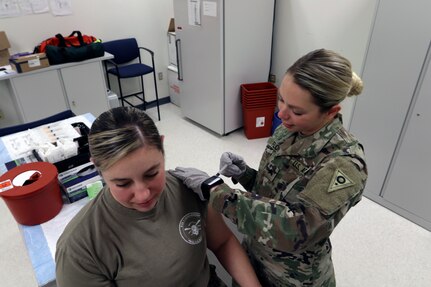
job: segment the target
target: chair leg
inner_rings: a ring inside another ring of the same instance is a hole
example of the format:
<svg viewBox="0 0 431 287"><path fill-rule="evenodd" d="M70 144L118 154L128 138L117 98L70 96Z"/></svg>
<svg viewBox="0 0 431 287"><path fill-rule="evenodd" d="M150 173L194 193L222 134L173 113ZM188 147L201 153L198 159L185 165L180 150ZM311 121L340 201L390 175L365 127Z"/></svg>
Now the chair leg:
<svg viewBox="0 0 431 287"><path fill-rule="evenodd" d="M141 74L140 78L141 82L142 95L143 99L143 108L145 112L146 110L146 102L145 95L144 84L143 77Z"/></svg>
<svg viewBox="0 0 431 287"><path fill-rule="evenodd" d="M122 103L123 108L124 106L124 99L122 89L121 83L121 79L118 77L117 76L119 89L120 94L120 98Z"/></svg>
<svg viewBox="0 0 431 287"><path fill-rule="evenodd" d="M158 93L156 77L155 69L153 69L153 75L155 91L156 97L156 101L158 116L159 121L161 120L160 115L159 102Z"/></svg>

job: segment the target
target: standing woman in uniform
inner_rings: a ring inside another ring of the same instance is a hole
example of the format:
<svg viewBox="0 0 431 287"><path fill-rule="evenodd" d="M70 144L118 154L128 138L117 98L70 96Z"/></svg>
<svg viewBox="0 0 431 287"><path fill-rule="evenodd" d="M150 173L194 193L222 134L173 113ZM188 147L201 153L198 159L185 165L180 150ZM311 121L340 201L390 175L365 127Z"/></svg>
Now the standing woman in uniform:
<svg viewBox="0 0 431 287"><path fill-rule="evenodd" d="M362 80L351 70L351 63L345 58L330 50L320 49L311 52L297 60L288 70L279 88L278 103L278 115L282 122L268 142L260 163L258 171L246 165L242 157L229 152L223 153L220 160L220 173L240 183L247 192L232 189L224 183L210 189L210 203L213 208L222 213L236 224L239 231L246 235L243 243L261 283L264 286L336 286L335 277L331 256L331 243L329 238L334 229L350 208L360 201L368 177L363 148L356 138L343 127L340 104L346 97L360 94L362 90ZM208 177L204 172L191 168L178 168L171 172L197 191L200 183Z"/></svg>

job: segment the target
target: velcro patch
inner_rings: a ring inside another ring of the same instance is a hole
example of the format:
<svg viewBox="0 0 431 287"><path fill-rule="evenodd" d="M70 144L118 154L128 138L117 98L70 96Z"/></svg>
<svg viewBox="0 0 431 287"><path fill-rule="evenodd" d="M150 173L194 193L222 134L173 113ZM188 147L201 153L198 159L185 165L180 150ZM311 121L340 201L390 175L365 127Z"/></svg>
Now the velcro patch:
<svg viewBox="0 0 431 287"><path fill-rule="evenodd" d="M355 185L355 182L354 182L344 173L339 169L338 169L334 172L328 191L329 193L332 192L345 188Z"/></svg>
<svg viewBox="0 0 431 287"><path fill-rule="evenodd" d="M357 166L350 161L347 157L338 157L324 165L324 166L313 175L303 191L298 194L298 198L302 199L309 204L316 207L325 215L331 215L359 194L364 188L363 184L367 174L363 171L358 170Z"/></svg>

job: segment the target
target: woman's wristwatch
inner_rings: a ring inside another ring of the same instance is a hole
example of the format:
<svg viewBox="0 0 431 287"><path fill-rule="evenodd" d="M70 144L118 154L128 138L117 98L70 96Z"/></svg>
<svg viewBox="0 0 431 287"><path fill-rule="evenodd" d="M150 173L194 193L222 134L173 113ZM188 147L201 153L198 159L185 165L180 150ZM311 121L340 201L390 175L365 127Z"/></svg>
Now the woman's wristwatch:
<svg viewBox="0 0 431 287"><path fill-rule="evenodd" d="M221 184L224 183L223 179L217 176L212 176L207 179L201 184L201 188L203 196L206 200L209 200L210 196L210 191L212 188Z"/></svg>

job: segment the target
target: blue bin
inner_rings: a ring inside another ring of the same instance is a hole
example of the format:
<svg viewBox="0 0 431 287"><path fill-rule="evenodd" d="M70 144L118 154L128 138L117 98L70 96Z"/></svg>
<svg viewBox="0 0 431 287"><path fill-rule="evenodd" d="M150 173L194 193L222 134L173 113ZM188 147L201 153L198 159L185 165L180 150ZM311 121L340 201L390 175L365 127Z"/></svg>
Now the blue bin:
<svg viewBox="0 0 431 287"><path fill-rule="evenodd" d="M278 112L277 110L274 114L272 122L271 136L273 134L275 130L282 122L282 121L278 116Z"/></svg>

